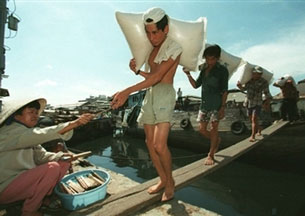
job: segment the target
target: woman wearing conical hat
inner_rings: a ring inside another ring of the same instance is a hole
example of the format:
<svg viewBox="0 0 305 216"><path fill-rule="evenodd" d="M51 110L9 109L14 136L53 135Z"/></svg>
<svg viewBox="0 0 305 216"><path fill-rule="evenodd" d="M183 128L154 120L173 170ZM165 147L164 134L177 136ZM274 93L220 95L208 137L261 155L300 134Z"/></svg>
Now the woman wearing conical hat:
<svg viewBox="0 0 305 216"><path fill-rule="evenodd" d="M40 144L56 139L69 140L73 134L73 129L81 125L88 123L94 116L90 114L85 114L81 116L76 120L48 127L42 128L35 127L41 113L45 107L47 101L43 98L37 99L30 99L4 102L2 111L0 114L0 168L1 172L0 179L0 204L5 204L21 200L24 200L22 211L22 215L41 215L39 209L43 203L48 204L47 196L51 194L55 186L67 172L70 166L70 161L74 159L67 161L59 160L69 153L57 152L59 153L47 152Z"/></svg>

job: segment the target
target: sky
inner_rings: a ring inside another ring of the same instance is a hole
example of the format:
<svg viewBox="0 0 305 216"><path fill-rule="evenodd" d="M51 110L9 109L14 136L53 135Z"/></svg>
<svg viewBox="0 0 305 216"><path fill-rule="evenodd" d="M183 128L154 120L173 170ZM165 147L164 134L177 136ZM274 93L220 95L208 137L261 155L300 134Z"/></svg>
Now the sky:
<svg viewBox="0 0 305 216"><path fill-rule="evenodd" d="M162 7L171 18L187 21L194 21L201 17L207 17L207 43L220 45L226 52L239 57L252 64L259 65L272 72L275 79L287 74L292 75L296 81L305 79L305 1L295 1L291 0L283 1L253 1L247 0L241 1L219 0L185 1L145 1L135 0L131 1L75 0L9 0L6 7L20 19L17 32L5 30L6 65L5 74L10 77L2 80L2 88L8 89L10 93L10 98L29 96L41 96L47 99L49 104L53 105L75 103L90 96L106 95L110 96L119 91L142 80L141 76L135 76L129 68L129 61L132 57L130 49L115 17L115 11L134 13L141 13L152 7ZM174 86L176 90L180 87L184 95L195 95L200 96L200 89L193 89L179 65L174 82ZM234 89L241 74L235 72L229 81L229 87ZM270 89L272 94L276 94L280 91L271 85ZM197 77L200 73L192 72L193 78Z"/></svg>

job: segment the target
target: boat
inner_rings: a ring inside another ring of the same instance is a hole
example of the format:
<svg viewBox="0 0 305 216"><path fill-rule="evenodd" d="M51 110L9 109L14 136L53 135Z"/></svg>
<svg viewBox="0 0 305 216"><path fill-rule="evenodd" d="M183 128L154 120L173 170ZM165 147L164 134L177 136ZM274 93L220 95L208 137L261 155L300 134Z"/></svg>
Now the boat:
<svg viewBox="0 0 305 216"><path fill-rule="evenodd" d="M196 121L198 112L200 106L201 98L197 96L187 95L182 97L183 104L177 103L173 115L168 141L169 145L175 147L188 149L194 151L204 152L208 151L210 143L208 139L205 138L200 134L198 122ZM228 99L226 105L225 118L220 121L219 128L220 137L222 138L222 143L221 148L227 147L251 135L250 134L251 125L247 116L245 107L243 105L245 97L245 93L236 89L229 90ZM122 111L122 127L125 135L135 136L144 138L144 134L143 125L138 124L136 120L141 108L141 104L145 94L145 91L141 91L131 95L130 95ZM261 126L266 127L272 123L267 118L271 115L265 112L265 116L261 121Z"/></svg>
<svg viewBox="0 0 305 216"><path fill-rule="evenodd" d="M171 127L168 139L169 146L186 149L198 152L205 152L209 151L210 141L200 134L198 122L196 121L198 112L200 106L201 98L197 96L185 95L187 96L183 96L183 104L176 103L176 105L171 123ZM222 140L220 148L221 149L225 148L242 140L245 139L251 135L251 123L247 115L247 111L243 104L245 100L246 94L238 89L229 89L228 94L225 112L225 117L219 123L219 135ZM130 136L145 138L143 126L136 121L140 111L142 102L145 95L145 91L140 91L130 96L121 111L121 122L120 127L124 134ZM270 111L266 111L262 110L259 121L260 126L264 129L280 119L280 109L282 98L279 96L275 96L270 105ZM302 122L305 118L304 112L305 102L305 96L300 93L300 100L298 101L299 115L299 121ZM286 130L290 130L288 126Z"/></svg>
<svg viewBox="0 0 305 216"><path fill-rule="evenodd" d="M110 108L109 100L105 99L101 100L100 96L96 97L91 97L87 99L74 104L59 105L55 107L49 106L43 111L41 118L38 123L39 126L42 127L54 125L65 122L74 120L84 113L92 113L97 114L95 118L85 125L75 128L73 137L67 142L67 147L84 141L91 140L95 139L99 137L108 135L112 135L113 131L115 127L114 120L114 116Z"/></svg>

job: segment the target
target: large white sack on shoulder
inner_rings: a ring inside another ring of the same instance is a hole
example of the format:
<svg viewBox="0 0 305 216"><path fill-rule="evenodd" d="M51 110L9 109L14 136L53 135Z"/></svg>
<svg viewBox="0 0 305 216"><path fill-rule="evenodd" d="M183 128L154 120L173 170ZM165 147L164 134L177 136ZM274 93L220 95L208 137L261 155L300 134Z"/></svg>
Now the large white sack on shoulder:
<svg viewBox="0 0 305 216"><path fill-rule="evenodd" d="M293 77L291 75L287 74L277 80L275 81L275 85L276 84L281 87L283 87L288 80L291 80L293 84L295 87L297 86L295 81Z"/></svg>
<svg viewBox="0 0 305 216"><path fill-rule="evenodd" d="M192 71L198 71L198 66L202 57L205 45L206 37L206 30L207 20L205 17L201 17L196 21L186 21L178 20L170 17L169 26L169 36L172 38L182 46L183 51L181 55L179 64L184 67Z"/></svg>
<svg viewBox="0 0 305 216"><path fill-rule="evenodd" d="M225 66L227 67L229 74L229 80L231 77L236 71L240 65L242 60L242 59L227 52L222 49L221 52L221 56L219 62Z"/></svg>
<svg viewBox="0 0 305 216"><path fill-rule="evenodd" d="M228 68L229 75L228 79L232 78L231 77L237 70L242 63L242 58L235 56L227 52L223 49L221 47L221 55L219 59L219 63L223 65ZM201 59L200 61L200 65L201 64L205 63L205 59ZM210 44L206 44L206 48L212 45Z"/></svg>
<svg viewBox="0 0 305 216"><path fill-rule="evenodd" d="M239 80L241 84L246 84L252 77L252 72L253 68L257 65L253 65L247 62L239 68L242 70L241 76ZM268 81L270 85L271 81L272 83L273 73L270 72L264 68L263 69L262 67L263 71L262 77Z"/></svg>
<svg viewBox="0 0 305 216"><path fill-rule="evenodd" d="M128 13L118 12L119 11L115 12L116 18L126 39L132 54L132 55L136 60L136 69L139 70L143 65L148 57L148 56L152 49L153 48L146 35L142 18L143 13Z"/></svg>
<svg viewBox="0 0 305 216"><path fill-rule="evenodd" d="M178 20L171 18L169 20L169 36L172 38L182 46L183 50L181 55L179 64L193 71L198 71L198 62L202 55L204 48L205 44L206 32L206 25L207 21L206 18L201 17L196 21L184 21ZM143 24L142 17L143 13L130 13L116 12L116 18L124 34L130 48L133 56L136 60L137 69L141 68L145 62L152 49L152 45L147 38L144 27L144 22Z"/></svg>

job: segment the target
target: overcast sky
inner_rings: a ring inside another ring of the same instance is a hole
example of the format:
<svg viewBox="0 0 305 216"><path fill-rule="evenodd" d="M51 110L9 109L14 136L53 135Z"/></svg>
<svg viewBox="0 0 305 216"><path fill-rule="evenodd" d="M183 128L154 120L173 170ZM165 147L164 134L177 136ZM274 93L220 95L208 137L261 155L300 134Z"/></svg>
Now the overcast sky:
<svg viewBox="0 0 305 216"><path fill-rule="evenodd" d="M69 103L73 103L90 96L105 95L109 96L122 89L141 80L140 76L135 76L129 69L128 64L132 56L125 38L115 18L115 11L135 13L143 12L152 7L162 7L170 17L187 21L193 21L201 17L207 17L207 43L218 43L224 50L253 64L259 65L274 73L275 79L289 73L298 81L305 78L305 2L301 1L191 1L146 1L56 0L11 0L7 2L8 9L20 18L18 33L6 29L6 68L5 72L10 78L2 80L2 87L9 89L11 98L32 95L44 96L52 105ZM183 94L200 95L200 89L194 90L189 83L185 75L179 66L175 79L175 89L182 88ZM230 88L234 88L241 74L235 73L229 82ZM280 90L270 86L272 94L276 94ZM193 73L195 78L199 73Z"/></svg>

